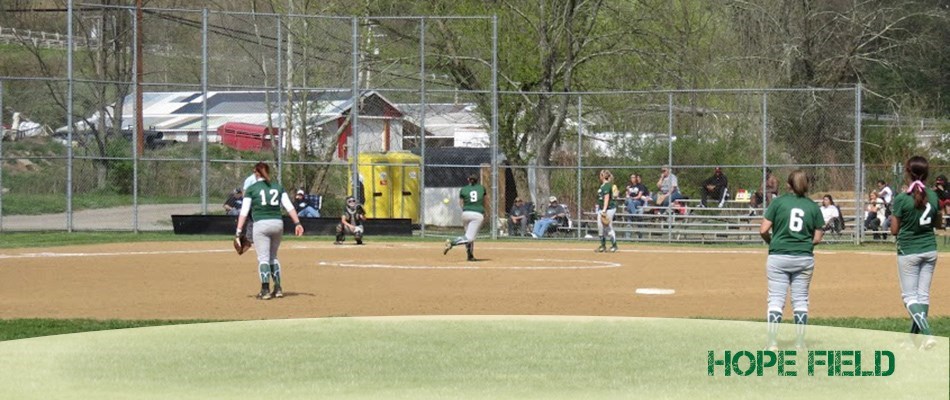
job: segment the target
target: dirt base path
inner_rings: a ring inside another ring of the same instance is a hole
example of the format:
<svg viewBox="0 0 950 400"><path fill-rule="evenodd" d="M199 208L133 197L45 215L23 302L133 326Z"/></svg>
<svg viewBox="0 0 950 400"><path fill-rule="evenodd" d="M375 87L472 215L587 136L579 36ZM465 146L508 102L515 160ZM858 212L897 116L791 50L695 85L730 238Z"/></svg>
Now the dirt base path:
<svg viewBox="0 0 950 400"><path fill-rule="evenodd" d="M318 241L287 242L280 248L286 298L264 301L253 298L258 290L256 254L235 255L228 242L144 243L0 250L0 318L49 317L53 318L184 319L244 319L346 316L434 315L565 315L760 318L766 310L765 249L731 250L623 246L619 253L595 254L591 244L536 242L501 243L479 242L475 251L482 261L466 263L463 249L456 249L443 257L440 243L369 243L364 246L333 246L323 238ZM812 317L884 317L905 316L897 283L896 256L888 253L819 252L810 296ZM931 310L934 315L950 315L950 274L939 265L932 287ZM643 288L672 289L671 295L648 295L635 293Z"/></svg>

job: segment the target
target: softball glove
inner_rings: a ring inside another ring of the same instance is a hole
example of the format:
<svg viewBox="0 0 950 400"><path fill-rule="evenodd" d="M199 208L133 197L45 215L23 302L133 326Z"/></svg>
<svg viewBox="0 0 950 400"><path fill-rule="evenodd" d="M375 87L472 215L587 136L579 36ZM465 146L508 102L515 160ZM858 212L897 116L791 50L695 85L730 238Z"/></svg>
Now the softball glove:
<svg viewBox="0 0 950 400"><path fill-rule="evenodd" d="M236 236L233 241L233 246L238 255L241 255L247 251L251 247L251 243L246 237L242 236Z"/></svg>

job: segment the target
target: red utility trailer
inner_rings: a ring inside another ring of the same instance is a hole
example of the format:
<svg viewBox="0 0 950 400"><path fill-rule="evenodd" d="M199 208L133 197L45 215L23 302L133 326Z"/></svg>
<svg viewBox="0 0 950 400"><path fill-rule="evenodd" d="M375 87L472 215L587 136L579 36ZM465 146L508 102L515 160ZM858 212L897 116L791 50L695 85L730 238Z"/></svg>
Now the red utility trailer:
<svg viewBox="0 0 950 400"><path fill-rule="evenodd" d="M271 137L277 138L279 131L278 127L269 129L265 126L252 124L232 122L227 122L219 127L217 130L223 144L229 147L239 150L246 150L259 151L271 148Z"/></svg>

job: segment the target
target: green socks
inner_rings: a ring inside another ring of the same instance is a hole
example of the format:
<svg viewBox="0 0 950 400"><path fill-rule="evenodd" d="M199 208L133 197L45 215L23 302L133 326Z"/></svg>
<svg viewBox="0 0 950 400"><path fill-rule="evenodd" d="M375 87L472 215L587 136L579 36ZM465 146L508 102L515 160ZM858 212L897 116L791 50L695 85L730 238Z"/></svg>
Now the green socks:
<svg viewBox="0 0 950 400"><path fill-rule="evenodd" d="M782 319L782 311L769 311L767 316L768 338L768 346L777 346L777 335L778 329Z"/></svg>
<svg viewBox="0 0 950 400"><path fill-rule="evenodd" d="M927 304L914 303L907 306L907 308L914 323L919 330L919 333L926 335L931 335L931 329L927 320L927 316L929 309L929 305Z"/></svg>
<svg viewBox="0 0 950 400"><path fill-rule="evenodd" d="M804 340L805 330L807 323L808 315L807 311L794 311L794 321L796 325L797 343L799 347L804 347Z"/></svg>
<svg viewBox="0 0 950 400"><path fill-rule="evenodd" d="M270 268L270 264L262 263L264 264L259 264L259 269L260 279L261 283L269 283L270 274L271 274Z"/></svg>
<svg viewBox="0 0 950 400"><path fill-rule="evenodd" d="M275 287L281 287L281 272L280 265L279 263L275 261L275 263L270 265L270 270L274 280Z"/></svg>

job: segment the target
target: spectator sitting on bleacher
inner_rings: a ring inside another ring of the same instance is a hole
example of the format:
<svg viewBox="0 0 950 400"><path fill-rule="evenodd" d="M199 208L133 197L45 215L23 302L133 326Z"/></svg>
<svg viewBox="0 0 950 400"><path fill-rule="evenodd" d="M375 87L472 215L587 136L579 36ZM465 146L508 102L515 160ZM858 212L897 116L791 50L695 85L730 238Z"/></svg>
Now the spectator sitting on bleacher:
<svg viewBox="0 0 950 400"><path fill-rule="evenodd" d="M883 208L880 210L883 215L882 230L887 231L889 230L892 200L893 200L893 192L885 180L878 180L877 183L878 192L878 197L883 203Z"/></svg>
<svg viewBox="0 0 950 400"><path fill-rule="evenodd" d="M240 188L235 188L224 203L223 207L225 210L227 215L234 216L238 216L240 212L243 202L243 190Z"/></svg>
<svg viewBox="0 0 950 400"><path fill-rule="evenodd" d="M865 212L865 229L869 231L879 231L883 225L884 209L885 205L883 199L879 198L877 192L873 191L869 193L869 197ZM881 234L874 232L873 239L880 239Z"/></svg>
<svg viewBox="0 0 950 400"><path fill-rule="evenodd" d="M944 217L950 219L950 186L945 175L940 175L936 177L933 189L936 193L938 197L939 207L942 211ZM945 229L948 226L944 225Z"/></svg>
<svg viewBox="0 0 950 400"><path fill-rule="evenodd" d="M823 231L832 231L839 233L843 228L843 221L838 207L835 203L831 195L825 195L822 200L822 206L819 207L822 214L824 222Z"/></svg>
<svg viewBox="0 0 950 400"><path fill-rule="evenodd" d="M642 184L642 180L640 174L632 174L630 177L630 182L627 186L626 212L630 214L643 214L643 208L646 204L649 197L649 192L645 185Z"/></svg>
<svg viewBox="0 0 950 400"><path fill-rule="evenodd" d="M706 207L707 198L711 195L715 199L718 201L718 206L723 207L725 200L725 192L728 186L728 179L722 172L721 167L716 167L713 175L702 183L700 190L701 194L701 198L700 207Z"/></svg>
<svg viewBox="0 0 950 400"><path fill-rule="evenodd" d="M319 218L320 214L316 207L308 201L308 198L303 190L297 190L294 199L294 205L296 209L298 216L302 218Z"/></svg>
<svg viewBox="0 0 950 400"><path fill-rule="evenodd" d="M768 206L773 198L778 197L778 180L772 173L771 168L766 168L766 180L764 190L756 191L753 195L750 202L750 207L753 209L749 215L755 215L755 210L759 208L763 205ZM764 198L763 196L763 192L767 194Z"/></svg>
<svg viewBox="0 0 950 400"><path fill-rule="evenodd" d="M655 199L655 204L659 207L667 207L672 203L682 198L678 186L678 181L676 175L673 174L670 166L666 166L661 169L661 176L657 182L658 190Z"/></svg>
<svg viewBox="0 0 950 400"><path fill-rule="evenodd" d="M516 198L509 212L507 225L508 227L508 236L514 236L516 232L520 232L521 236L526 236L528 233L527 229L528 219L528 207L520 198Z"/></svg>
<svg viewBox="0 0 950 400"><path fill-rule="evenodd" d="M559 204L556 197L552 196L549 199L549 203L542 217L535 222L532 237L537 238L543 237L551 225L557 223L567 217L567 210L563 205Z"/></svg>

